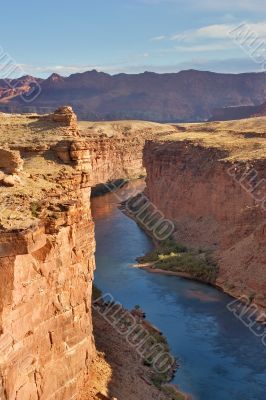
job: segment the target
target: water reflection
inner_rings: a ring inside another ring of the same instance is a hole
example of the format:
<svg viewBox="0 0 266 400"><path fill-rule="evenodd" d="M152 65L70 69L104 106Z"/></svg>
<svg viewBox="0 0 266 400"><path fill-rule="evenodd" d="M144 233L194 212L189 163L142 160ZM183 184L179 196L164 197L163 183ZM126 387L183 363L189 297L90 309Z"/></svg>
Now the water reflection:
<svg viewBox="0 0 266 400"><path fill-rule="evenodd" d="M192 393L197 400L266 400L266 350L259 339L254 336L250 331L227 310L226 306L231 299L226 295L209 286L176 277L152 274L129 266L135 262L136 257L145 253L153 247L151 241L138 227L135 223L123 215L117 208L117 196L108 194L93 200L93 213L96 225L97 254L96 252L97 269L95 276L97 285L105 292L109 292L126 307L130 308L137 304L141 305L147 313L147 317L165 333L175 356L180 359L182 367L176 375L175 382L185 391ZM131 190L129 185L123 192Z"/></svg>

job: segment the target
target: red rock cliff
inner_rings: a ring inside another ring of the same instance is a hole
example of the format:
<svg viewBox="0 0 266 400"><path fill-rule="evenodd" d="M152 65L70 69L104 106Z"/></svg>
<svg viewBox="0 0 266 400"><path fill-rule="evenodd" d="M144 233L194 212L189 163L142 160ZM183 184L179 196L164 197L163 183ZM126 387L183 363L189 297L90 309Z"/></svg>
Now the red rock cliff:
<svg viewBox="0 0 266 400"><path fill-rule="evenodd" d="M95 240L90 208L91 166L86 152L76 152L81 146L72 131L73 126L58 125L58 121L49 121L33 116L1 116L2 140L10 144L11 150L4 146L0 152L3 156L0 165L1 173L3 177L0 190L1 206L0 217L0 400L55 399L72 399L78 394L78 386L89 372L92 359L95 353L91 316L91 297L93 273L95 266L94 260ZM58 158L56 149L62 141L69 141L72 147L71 160L67 164ZM5 185L6 180L12 181L12 185ZM9 140L11 133L13 139Z"/></svg>
<svg viewBox="0 0 266 400"><path fill-rule="evenodd" d="M90 182L92 186L96 185L100 183L105 183L112 180L123 179L136 178L145 173L142 162L142 158L144 143L140 142L136 139L128 140L119 138L105 139L100 138L98 139L89 138L88 140L81 140L77 142L64 141L57 144L55 149L59 158L67 164L76 164L76 168L86 168L91 171Z"/></svg>
<svg viewBox="0 0 266 400"><path fill-rule="evenodd" d="M136 177L143 173L142 156L145 135L169 131L169 127L150 123L124 123L106 126L108 135L78 130L76 118L70 107L64 107L49 116L1 114L0 121L0 287L0 400L7 400L71 400L77 395L79 384L90 371L91 361L95 354L91 317L91 297L95 248L94 229L90 209L90 187L115 179Z"/></svg>
<svg viewBox="0 0 266 400"><path fill-rule="evenodd" d="M80 135L84 142L84 150L89 151L93 175L94 184L103 183L113 180L120 179L129 179L136 178L145 174L145 169L143 166L143 150L146 139L168 134L176 130L172 126L142 121L117 121L115 122L81 123Z"/></svg>
<svg viewBox="0 0 266 400"><path fill-rule="evenodd" d="M221 124L185 125L179 126L180 132L163 140L147 142L144 152L144 163L147 170L147 183L146 194L165 216L174 221L176 228L175 237L177 241L191 247L212 250L219 263L220 270L217 284L227 291L236 296L244 294L255 300L262 307L266 307L266 225L265 212L266 190L265 183L266 165L265 156L264 121L257 119L239 123Z"/></svg>
<svg viewBox="0 0 266 400"><path fill-rule="evenodd" d="M94 345L92 335L91 310L91 285L94 267L94 243L93 224L91 220L89 207L82 204L65 205L65 211L57 210L53 215L53 225L40 225L21 231L2 233L0 239L1 259L0 257L1 302L0 306L1 320L0 353L0 398L17 400L34 399L71 399L77 392L77 385L89 368L91 360L94 355Z"/></svg>

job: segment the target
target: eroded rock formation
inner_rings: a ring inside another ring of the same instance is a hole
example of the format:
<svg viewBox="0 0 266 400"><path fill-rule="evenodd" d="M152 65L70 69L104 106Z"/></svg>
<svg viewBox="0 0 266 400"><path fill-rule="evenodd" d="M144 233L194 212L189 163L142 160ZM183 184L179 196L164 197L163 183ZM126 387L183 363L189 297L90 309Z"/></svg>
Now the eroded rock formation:
<svg viewBox="0 0 266 400"><path fill-rule="evenodd" d="M20 153L17 151L11 150L7 148L0 148L0 170L3 170L4 173L9 174L19 173L22 170L23 166L23 161L20 156Z"/></svg>
<svg viewBox="0 0 266 400"><path fill-rule="evenodd" d="M88 371L94 354L91 317L91 284L94 267L94 245L93 224L90 218L90 209L83 204L76 204L54 213L52 217L57 221L56 228L51 226L47 220L48 227L42 225L20 232L9 232L1 235L0 245L1 253L0 263L1 303L0 370L0 398L17 400L34 399L71 399L76 393L77 385Z"/></svg>
<svg viewBox="0 0 266 400"><path fill-rule="evenodd" d="M246 294L262 307L266 307L265 244L265 212L263 208L265 188L261 183L265 182L265 119L256 118L256 123L243 121L238 123L171 126L139 122L94 123L76 126L76 119L69 107L47 116L1 114L0 121L0 285L0 400L15 400L70 400L76 395L84 378L90 376L90 364L95 355L90 303L94 266L94 229L90 211L90 188L97 184L120 178L132 178L143 174L142 155L145 139L150 139L145 148L144 160L148 173L146 193L155 204L176 226L176 240L191 246L213 251L219 262L220 274L217 283L233 295ZM255 172L255 178L244 182L249 172ZM11 179L10 184L6 184L6 179Z"/></svg>
<svg viewBox="0 0 266 400"><path fill-rule="evenodd" d="M266 223L265 214L266 188L265 184L266 172L265 147L265 117L238 122L188 125L178 126L179 132L162 140L154 140L147 143L144 152L144 163L147 170L147 183L146 194L150 199L166 217L174 221L176 229L175 237L178 242L193 248L210 250L218 261L220 270L217 284L226 291L236 296L245 295L262 307L266 307Z"/></svg>
<svg viewBox="0 0 266 400"><path fill-rule="evenodd" d="M56 110L53 114L50 114L50 119L55 122L57 122L64 126L70 127L73 131L77 130L77 119L76 115L73 111L72 107L68 106L64 107L61 107Z"/></svg>
<svg viewBox="0 0 266 400"><path fill-rule="evenodd" d="M78 170L85 170L92 172L91 179L91 184L93 186L99 183L103 183L120 178L133 178L145 173L142 163L142 157L144 142L134 139L128 142L127 140L123 139L110 138L109 140L103 138L95 139L84 140L86 139L74 142L66 141L58 143L55 149L59 158L66 163L75 165Z"/></svg>
<svg viewBox="0 0 266 400"><path fill-rule="evenodd" d="M19 173L19 181L9 188L2 185L0 192L1 202L0 223L0 292L0 396L1 400L52 399L70 399L77 394L77 386L89 370L90 364L95 352L91 318L91 292L94 266L94 229L91 217L89 200L91 181L86 168L78 168L75 163L66 167L61 163L53 149L54 142L60 140L63 133L69 140L69 131L60 130L59 139L55 130L49 131L43 145L36 146L31 140L30 133L25 125L27 118L21 116L21 125L18 130L23 141L19 145L20 151L1 149L1 165L6 171ZM23 170L20 154L26 158ZM33 120L29 118L28 125L32 124Z"/></svg>
<svg viewBox="0 0 266 400"><path fill-rule="evenodd" d="M123 136L124 128L119 129L120 135L116 137L115 130L110 127L111 137L85 130L80 132L76 124L76 117L68 106L50 115L16 115L0 114L0 169L2 174L0 178L0 400L69 400L74 398L83 382L90 374L90 364L95 355L91 316L91 295L94 266L94 252L95 248L94 229L90 209L90 187L113 179L139 176L143 172L142 161L143 137L135 138L134 133L139 130L132 128L132 134ZM166 131L170 128L157 126L157 130ZM12 184L6 184L6 178L13 179ZM150 135L154 125L150 124L148 131Z"/></svg>
<svg viewBox="0 0 266 400"><path fill-rule="evenodd" d="M20 183L20 179L18 174L23 168L23 161L21 158L19 151L10 150L7 146L3 147L0 147L0 185L4 186L9 187L15 186L16 183Z"/></svg>

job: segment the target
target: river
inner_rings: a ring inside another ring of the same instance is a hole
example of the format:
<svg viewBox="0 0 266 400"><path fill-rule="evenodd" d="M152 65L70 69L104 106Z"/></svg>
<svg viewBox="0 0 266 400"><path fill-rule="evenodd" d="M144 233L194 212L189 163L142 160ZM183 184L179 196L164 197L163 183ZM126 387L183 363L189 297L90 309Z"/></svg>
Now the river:
<svg viewBox="0 0 266 400"><path fill-rule="evenodd" d="M177 277L153 274L132 267L136 258L153 248L153 244L148 236L138 227L136 223L124 215L117 207L119 200L137 184L129 184L126 190L122 189L115 194L108 194L92 199L92 208L95 225L97 245L95 283L104 293L111 293L115 299L130 309L139 304L146 313L147 319L160 328L168 340L173 355L177 358L181 365L174 380L181 390L191 394L195 400L266 400L266 348L259 339L252 332L227 309L228 303L232 301L230 297L215 289L206 285Z"/></svg>

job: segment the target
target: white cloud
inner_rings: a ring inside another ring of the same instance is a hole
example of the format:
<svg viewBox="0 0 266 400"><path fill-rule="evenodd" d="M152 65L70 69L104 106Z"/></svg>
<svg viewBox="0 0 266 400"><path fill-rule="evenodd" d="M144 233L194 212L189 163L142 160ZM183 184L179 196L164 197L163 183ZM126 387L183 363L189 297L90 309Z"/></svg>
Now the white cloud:
<svg viewBox="0 0 266 400"><path fill-rule="evenodd" d="M161 41L167 38L166 37L165 35L160 35L162 36L157 36L150 39L152 41Z"/></svg>
<svg viewBox="0 0 266 400"><path fill-rule="evenodd" d="M247 24L250 29L255 33L259 35L261 37L266 38L266 21L262 22L254 23L249 23Z"/></svg>
<svg viewBox="0 0 266 400"><path fill-rule="evenodd" d="M236 28L241 24L213 24L196 29L187 31L174 35L169 39L180 41L193 41L201 39L228 39L231 31ZM258 22L256 23L247 23L248 29L263 38L266 37L266 22Z"/></svg>
<svg viewBox="0 0 266 400"><path fill-rule="evenodd" d="M173 35L170 40L186 41L188 41L205 38L212 39L220 39L228 37L229 33L234 27L234 25L220 24L214 24L216 25L211 25L202 27L197 29L183 32L179 34Z"/></svg>

